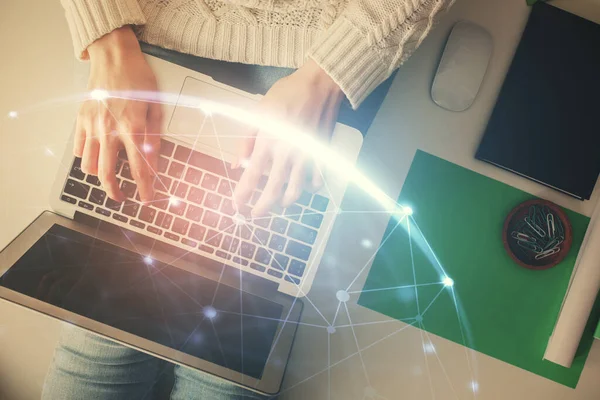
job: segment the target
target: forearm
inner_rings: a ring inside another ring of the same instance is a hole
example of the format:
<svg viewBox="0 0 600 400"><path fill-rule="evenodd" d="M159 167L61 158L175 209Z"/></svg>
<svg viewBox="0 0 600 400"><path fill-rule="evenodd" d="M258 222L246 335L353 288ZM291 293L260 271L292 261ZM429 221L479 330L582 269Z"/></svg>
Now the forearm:
<svg viewBox="0 0 600 400"><path fill-rule="evenodd" d="M350 0L343 12L324 35L310 51L310 55L339 85L355 108L381 83L413 53L430 31L439 15L452 4L455 0Z"/></svg>

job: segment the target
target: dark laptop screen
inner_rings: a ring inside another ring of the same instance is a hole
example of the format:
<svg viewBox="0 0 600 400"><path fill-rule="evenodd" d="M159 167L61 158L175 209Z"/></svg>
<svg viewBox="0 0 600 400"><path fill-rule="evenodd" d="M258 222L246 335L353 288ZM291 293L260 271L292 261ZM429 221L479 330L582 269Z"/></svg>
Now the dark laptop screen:
<svg viewBox="0 0 600 400"><path fill-rule="evenodd" d="M261 378L282 313L283 306L223 284L159 262L58 225L54 226L0 278L0 285L102 323L256 378Z"/></svg>

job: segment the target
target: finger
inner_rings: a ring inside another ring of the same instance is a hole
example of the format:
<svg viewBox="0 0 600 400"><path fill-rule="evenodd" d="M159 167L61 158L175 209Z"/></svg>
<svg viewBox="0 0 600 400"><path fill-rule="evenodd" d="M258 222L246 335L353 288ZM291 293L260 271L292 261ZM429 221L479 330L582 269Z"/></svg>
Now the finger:
<svg viewBox="0 0 600 400"><path fill-rule="evenodd" d="M329 107L323 114L319 123L319 137L328 143L332 136L336 124L339 107ZM312 178L310 184L310 188L314 193L323 187L324 183L324 168L325 166L323 161L317 158L313 159Z"/></svg>
<svg viewBox="0 0 600 400"><path fill-rule="evenodd" d="M239 142L237 152L237 160L232 164L231 168L236 169L243 165L247 165L248 161L252 154L255 146L256 140L256 130L248 130L243 136Z"/></svg>
<svg viewBox="0 0 600 400"><path fill-rule="evenodd" d="M149 105L147 119L146 133L144 141L144 148L147 160L149 162L152 174L156 176L157 170L158 159L160 152L160 139L163 117L161 105L158 103L150 103Z"/></svg>
<svg viewBox="0 0 600 400"><path fill-rule="evenodd" d="M75 156L81 158L83 155L86 137L86 132L84 128L82 118L80 115L77 119L75 131L74 142L73 152Z"/></svg>
<svg viewBox="0 0 600 400"><path fill-rule="evenodd" d="M266 150L266 144L263 143L261 148L256 148L252 155L247 167L242 175L233 195L234 201L238 206L246 203L253 191L258 185L259 180L261 177L265 166L268 161L268 154Z"/></svg>
<svg viewBox="0 0 600 400"><path fill-rule="evenodd" d="M293 163L290 174L288 185L282 199L282 207L288 207L298 199L302 193L306 176L306 162L302 158Z"/></svg>
<svg viewBox="0 0 600 400"><path fill-rule="evenodd" d="M82 159L81 166L82 171L87 174L96 175L98 174L98 163L99 151L100 147L99 142L97 138L92 136L88 130L85 142Z"/></svg>
<svg viewBox="0 0 600 400"><path fill-rule="evenodd" d="M120 191L116 176L116 167L117 161L118 143L119 142L112 138L101 143L99 155L98 172L98 176L104 189L109 197L116 201L121 202L126 198L121 191Z"/></svg>
<svg viewBox="0 0 600 400"><path fill-rule="evenodd" d="M127 154L131 169L132 175L138 186L140 197L143 202L147 202L151 201L153 196L152 175L148 162L142 150L143 140L142 136L135 134L135 132L145 132L145 126L140 123L131 126L128 132L133 132L133 134L126 134L123 141Z"/></svg>
<svg viewBox="0 0 600 400"><path fill-rule="evenodd" d="M288 165L289 155L287 154L282 154L275 157L267 183L261 195L252 211L252 216L261 216L268 212L272 207L280 198L282 193L282 189L286 181L289 171Z"/></svg>

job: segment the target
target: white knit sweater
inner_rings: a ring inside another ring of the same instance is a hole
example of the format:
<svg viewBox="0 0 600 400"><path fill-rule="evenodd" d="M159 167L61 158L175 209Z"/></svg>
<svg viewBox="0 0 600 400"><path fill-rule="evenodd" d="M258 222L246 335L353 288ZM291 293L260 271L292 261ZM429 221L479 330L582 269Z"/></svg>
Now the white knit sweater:
<svg viewBox="0 0 600 400"><path fill-rule="evenodd" d="M415 50L430 31L437 15L455 0L62 0L72 35L76 54L83 59L87 58L87 48L92 42L113 30L124 25L135 25L138 39L148 43L203 57L252 64L292 67L300 67L308 56L314 59L337 83L355 108Z"/></svg>

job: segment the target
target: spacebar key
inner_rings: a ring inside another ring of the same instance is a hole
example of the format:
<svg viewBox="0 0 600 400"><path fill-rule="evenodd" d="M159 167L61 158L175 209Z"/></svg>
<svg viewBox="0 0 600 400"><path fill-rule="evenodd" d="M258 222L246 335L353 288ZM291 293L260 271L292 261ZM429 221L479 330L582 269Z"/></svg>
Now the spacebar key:
<svg viewBox="0 0 600 400"><path fill-rule="evenodd" d="M189 159L188 164L198 168L206 170L223 177L226 177L235 181L238 181L241 176L243 169L232 170L229 163L197 151L192 151Z"/></svg>
<svg viewBox="0 0 600 400"><path fill-rule="evenodd" d="M287 246L286 250L286 254L291 255L289 256L295 257L302 260L307 261L311 252L312 248L297 242L290 240Z"/></svg>

